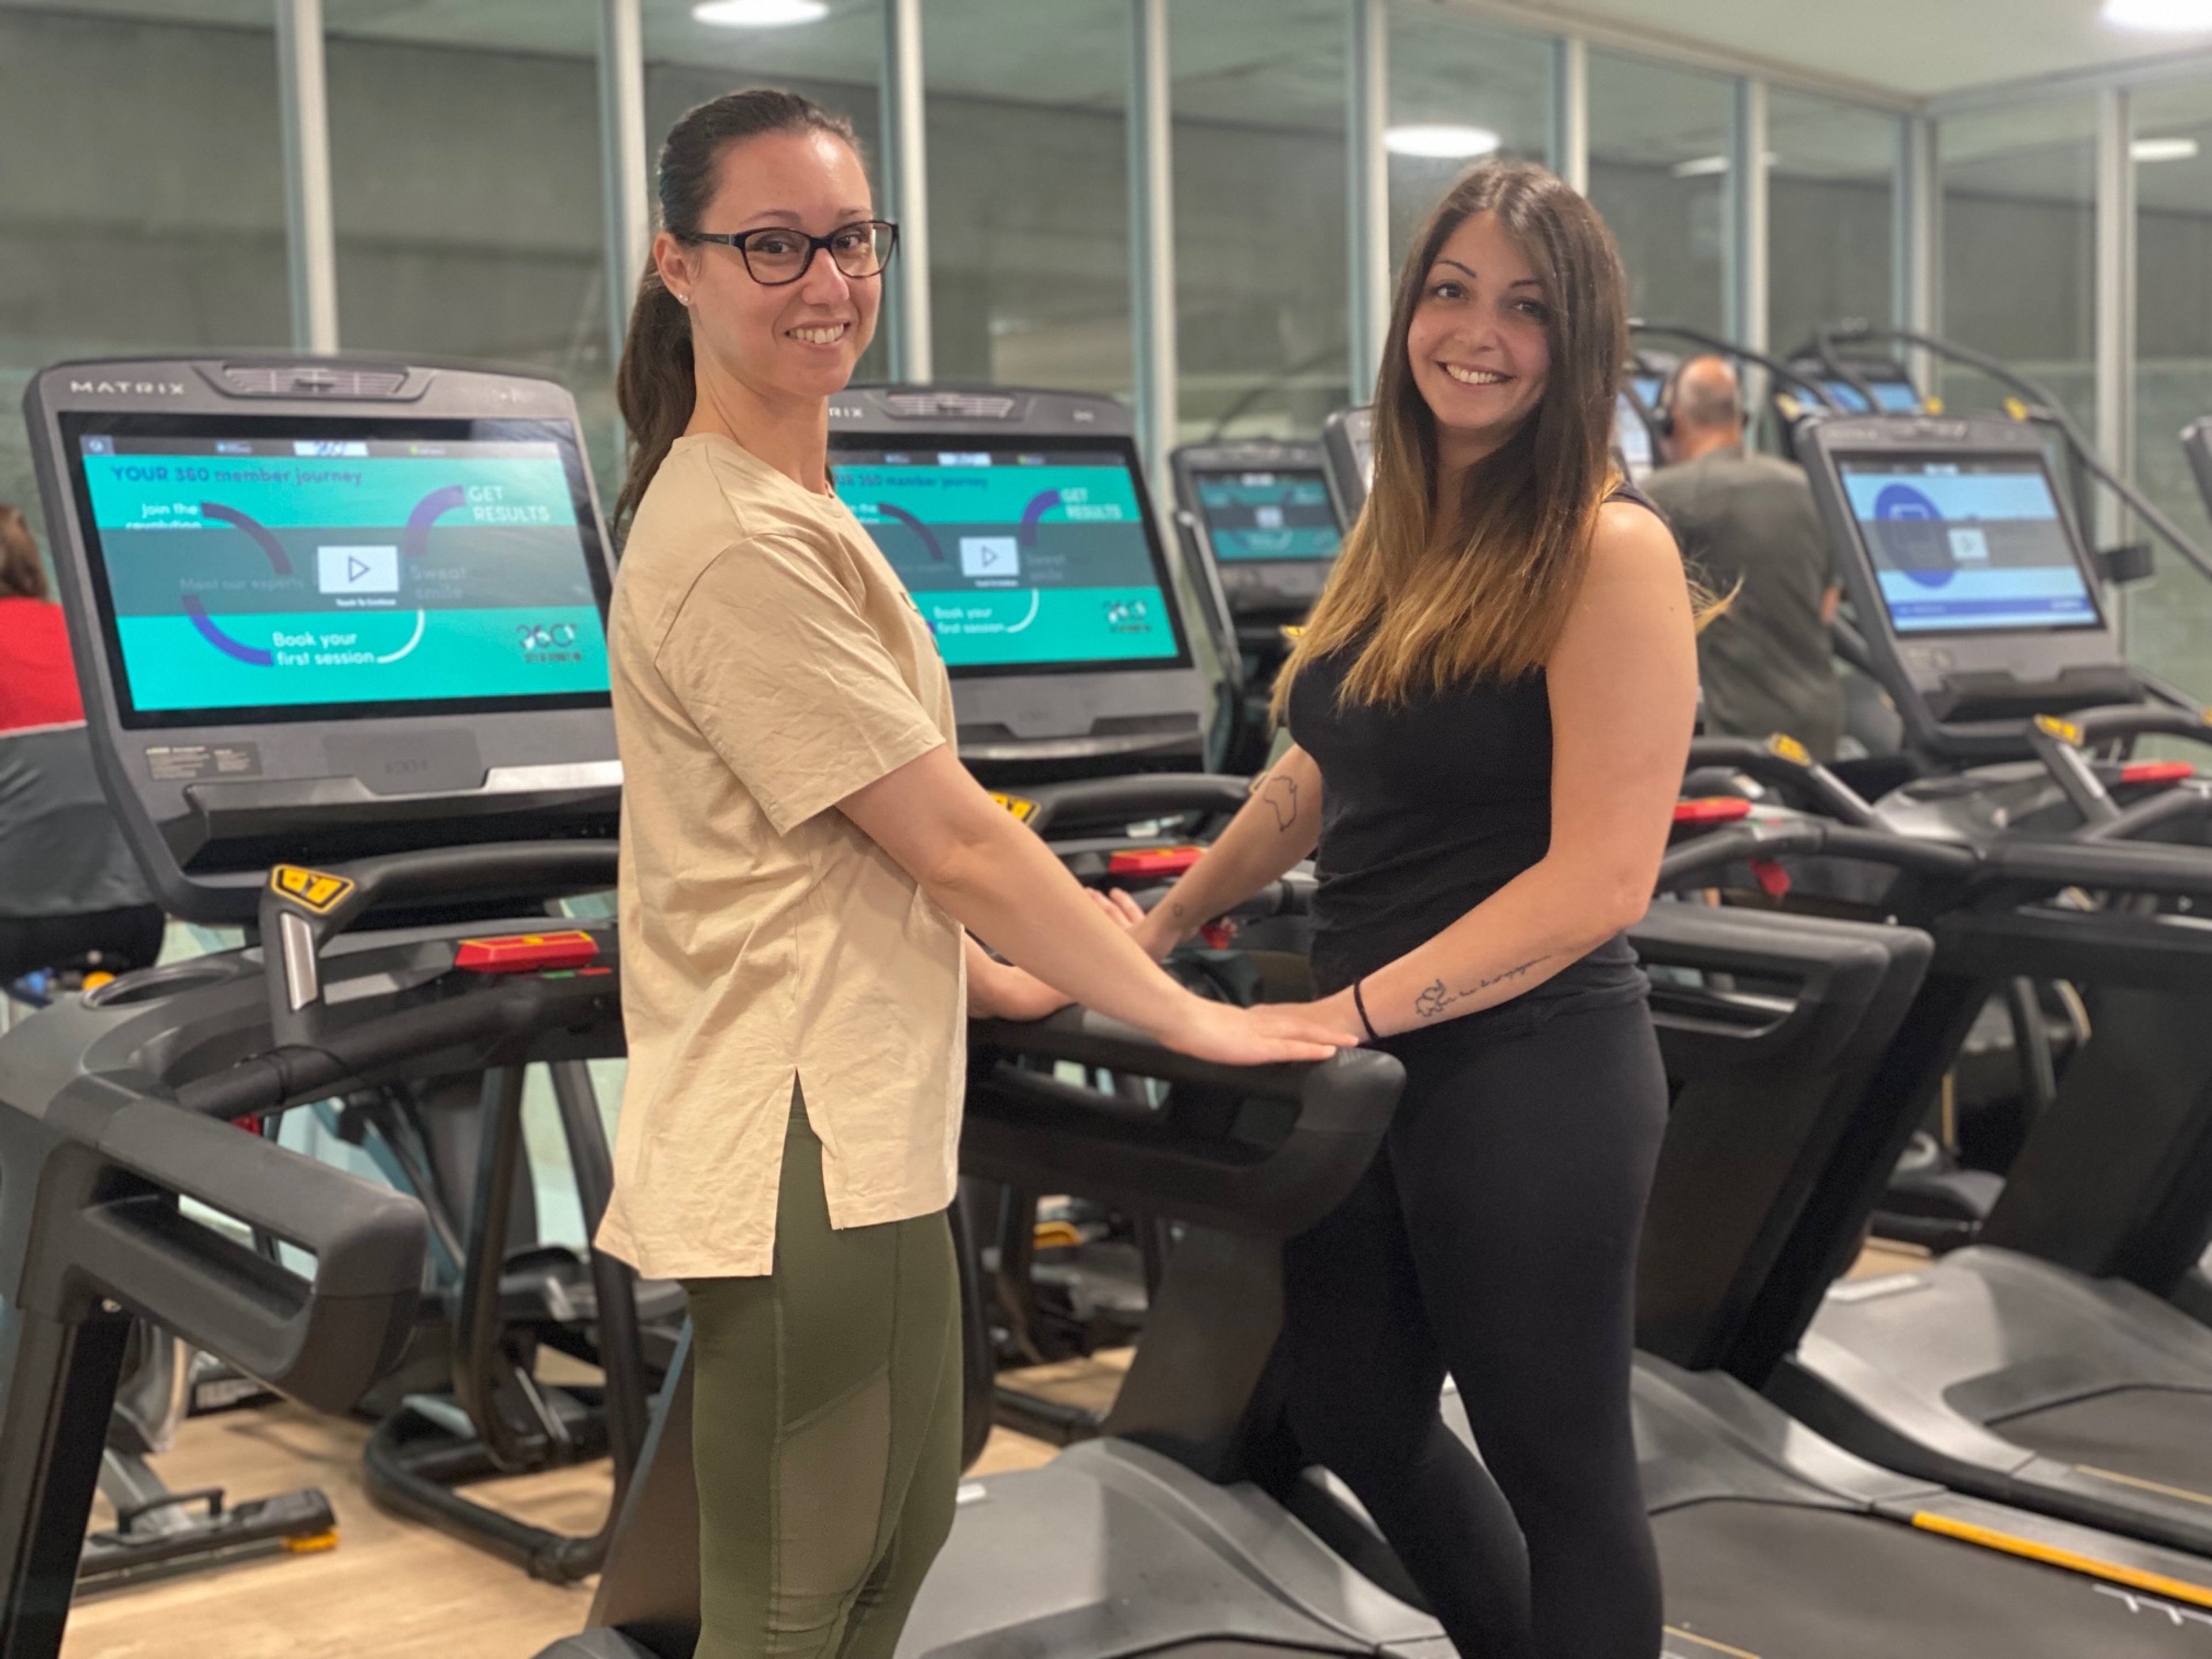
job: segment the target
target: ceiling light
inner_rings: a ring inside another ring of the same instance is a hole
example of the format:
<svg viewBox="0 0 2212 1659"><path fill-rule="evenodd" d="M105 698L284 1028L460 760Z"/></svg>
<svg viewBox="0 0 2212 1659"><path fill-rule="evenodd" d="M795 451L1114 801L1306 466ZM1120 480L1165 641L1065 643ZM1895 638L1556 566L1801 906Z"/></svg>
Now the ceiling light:
<svg viewBox="0 0 2212 1659"><path fill-rule="evenodd" d="M1671 176L1679 179L1724 174L1731 169L1730 158L1725 155L1713 155L1692 159L1674 164L1668 168ZM1763 161L1770 169L1780 160L1778 154L1771 150L1764 153Z"/></svg>
<svg viewBox="0 0 2212 1659"><path fill-rule="evenodd" d="M2136 138L2130 147L2132 159L2138 164L2197 158L2200 152L2199 142L2194 137Z"/></svg>
<svg viewBox="0 0 2212 1659"><path fill-rule="evenodd" d="M1383 138L1387 150L1397 155L1436 159L1467 159L1492 153L1499 148L1502 140L1496 131L1479 127L1449 125L1416 125L1388 129Z"/></svg>
<svg viewBox="0 0 2212 1659"><path fill-rule="evenodd" d="M778 27L818 21L828 15L830 7L822 0L703 0L691 9L696 21L714 26L739 28L762 28Z"/></svg>
<svg viewBox="0 0 2212 1659"><path fill-rule="evenodd" d="M2149 31L2177 33L2212 30L2212 0L2104 0L2103 21L2116 27Z"/></svg>

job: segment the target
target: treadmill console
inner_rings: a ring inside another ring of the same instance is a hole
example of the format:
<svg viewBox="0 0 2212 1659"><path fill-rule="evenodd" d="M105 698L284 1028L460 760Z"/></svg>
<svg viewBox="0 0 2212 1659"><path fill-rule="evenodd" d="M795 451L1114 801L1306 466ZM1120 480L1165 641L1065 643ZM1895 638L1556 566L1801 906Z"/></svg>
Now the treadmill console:
<svg viewBox="0 0 2212 1659"><path fill-rule="evenodd" d="M953 679L961 757L981 776L1007 780L1202 766L1210 692L1196 667L1126 410L1111 398L1015 388L852 387L830 399L830 456L834 487L896 569L932 629Z"/></svg>
<svg viewBox="0 0 2212 1659"><path fill-rule="evenodd" d="M1916 742L1931 752L1962 761L2022 754L2029 717L2139 699L2141 690L2127 670L2088 556L2035 429L2010 421L1899 415L1830 418L1803 428L1799 449L1875 666Z"/></svg>
<svg viewBox="0 0 2212 1659"><path fill-rule="evenodd" d="M550 379L453 366L265 357L64 363L35 377L24 400L32 446L96 761L125 836L165 908L197 921L249 920L272 864L327 862L417 847L615 835L621 785L610 708L605 623L612 569L572 399Z"/></svg>
<svg viewBox="0 0 2212 1659"><path fill-rule="evenodd" d="M1334 411L1323 422L1322 444L1328 482L1336 501L1340 521L1347 527L1355 523L1364 506L1371 483L1374 468L1372 405L1366 405Z"/></svg>
<svg viewBox="0 0 2212 1659"><path fill-rule="evenodd" d="M1790 366L1818 384L1844 413L1914 414L1923 412L1928 404L1902 365L1890 357L1855 357L1835 361L1807 356L1792 359ZM1867 393L1872 393L1873 406L1870 410Z"/></svg>
<svg viewBox="0 0 2212 1659"><path fill-rule="evenodd" d="M1267 622L1297 621L1321 593L1343 539L1320 444L1247 442L1184 446L1170 457L1180 520L1215 575L1232 617Z"/></svg>

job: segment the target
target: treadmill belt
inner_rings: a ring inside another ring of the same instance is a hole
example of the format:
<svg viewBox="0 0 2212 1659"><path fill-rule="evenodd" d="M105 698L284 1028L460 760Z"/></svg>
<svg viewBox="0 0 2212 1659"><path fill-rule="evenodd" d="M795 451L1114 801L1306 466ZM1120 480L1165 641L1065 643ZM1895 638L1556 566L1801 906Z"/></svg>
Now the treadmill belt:
<svg viewBox="0 0 2212 1659"><path fill-rule="evenodd" d="M1654 1516L1667 1607L1666 1659L2160 1659L2212 1654L2212 1613L1859 1513L1723 1499L1686 1506Z"/></svg>
<svg viewBox="0 0 2212 1659"><path fill-rule="evenodd" d="M2117 1478L2115 1496L2124 1498L2124 1487L2139 1481L2171 1496L2203 1502L2212 1516L2212 1395L2190 1390L2133 1387L2011 1416L1989 1425L2014 1443L2103 1479Z"/></svg>

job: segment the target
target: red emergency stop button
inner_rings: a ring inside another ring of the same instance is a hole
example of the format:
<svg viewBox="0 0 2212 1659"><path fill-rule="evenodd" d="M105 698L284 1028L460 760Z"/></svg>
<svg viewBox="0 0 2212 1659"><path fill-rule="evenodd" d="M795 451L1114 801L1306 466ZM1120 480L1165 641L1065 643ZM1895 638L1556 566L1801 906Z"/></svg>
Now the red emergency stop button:
<svg viewBox="0 0 2212 1659"><path fill-rule="evenodd" d="M2130 762L2121 767L2119 780L2121 784L2130 786L2170 784L2184 781L2194 775L2195 768L2185 760Z"/></svg>
<svg viewBox="0 0 2212 1659"><path fill-rule="evenodd" d="M454 967L462 970L487 974L508 974L578 969L593 961L599 953L598 943L589 933L579 929L539 933L528 933L460 940L457 950Z"/></svg>
<svg viewBox="0 0 2212 1659"><path fill-rule="evenodd" d="M1680 800L1674 806L1673 821L1677 825L1701 825L1736 821L1748 817L1753 805L1742 797L1720 796Z"/></svg>
<svg viewBox="0 0 2212 1659"><path fill-rule="evenodd" d="M1166 848L1133 849L1115 852L1109 857L1109 874L1119 877L1154 878L1178 876L1191 868L1201 858L1204 849L1194 845Z"/></svg>

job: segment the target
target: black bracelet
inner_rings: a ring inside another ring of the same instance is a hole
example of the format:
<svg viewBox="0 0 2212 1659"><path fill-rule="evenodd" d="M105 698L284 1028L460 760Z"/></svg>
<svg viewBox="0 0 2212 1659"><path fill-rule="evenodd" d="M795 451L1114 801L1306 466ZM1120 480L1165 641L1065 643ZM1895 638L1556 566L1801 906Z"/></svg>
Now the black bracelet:
<svg viewBox="0 0 2212 1659"><path fill-rule="evenodd" d="M1370 1042L1379 1042L1379 1036L1364 1006L1361 981L1356 980L1352 988L1355 1008Z"/></svg>

